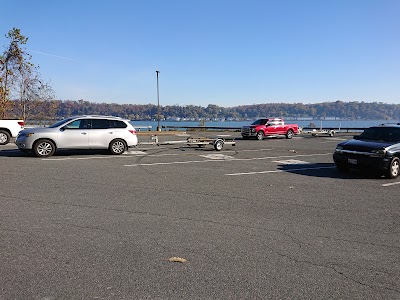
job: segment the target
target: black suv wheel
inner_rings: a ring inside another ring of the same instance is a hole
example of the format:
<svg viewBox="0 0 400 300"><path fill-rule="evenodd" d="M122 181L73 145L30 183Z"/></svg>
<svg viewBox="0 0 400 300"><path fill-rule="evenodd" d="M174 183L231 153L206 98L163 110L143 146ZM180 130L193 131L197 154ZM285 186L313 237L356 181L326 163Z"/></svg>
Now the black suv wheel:
<svg viewBox="0 0 400 300"><path fill-rule="evenodd" d="M385 174L387 178L391 178L393 179L398 177L400 168L400 162L399 158L395 157L394 157L391 162L386 174Z"/></svg>

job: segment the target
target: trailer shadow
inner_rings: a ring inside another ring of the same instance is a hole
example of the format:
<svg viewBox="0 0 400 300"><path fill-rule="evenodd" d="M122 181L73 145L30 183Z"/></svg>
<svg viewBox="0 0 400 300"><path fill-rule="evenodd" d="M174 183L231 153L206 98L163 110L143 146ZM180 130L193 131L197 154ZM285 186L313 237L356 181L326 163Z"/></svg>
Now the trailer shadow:
<svg viewBox="0 0 400 300"><path fill-rule="evenodd" d="M382 177L378 174L372 172L368 172L357 170L339 171L334 163L313 163L309 164L287 164L278 166L278 170L279 170L305 176L324 178L351 179L376 179Z"/></svg>

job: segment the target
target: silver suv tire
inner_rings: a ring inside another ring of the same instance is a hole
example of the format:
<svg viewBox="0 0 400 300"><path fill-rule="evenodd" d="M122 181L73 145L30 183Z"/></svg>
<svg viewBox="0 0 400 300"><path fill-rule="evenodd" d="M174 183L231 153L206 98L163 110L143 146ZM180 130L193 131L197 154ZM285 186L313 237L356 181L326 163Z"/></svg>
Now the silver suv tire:
<svg viewBox="0 0 400 300"><path fill-rule="evenodd" d="M125 143L124 141L120 139L116 139L116 140L111 141L109 148L109 151L112 153L110 154L119 155L125 152L126 148L127 148Z"/></svg>

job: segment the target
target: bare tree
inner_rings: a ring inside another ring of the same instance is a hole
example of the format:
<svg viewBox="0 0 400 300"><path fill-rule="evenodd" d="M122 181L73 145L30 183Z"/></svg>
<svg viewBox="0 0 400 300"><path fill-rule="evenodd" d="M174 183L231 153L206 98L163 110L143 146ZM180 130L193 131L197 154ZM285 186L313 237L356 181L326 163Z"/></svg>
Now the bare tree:
<svg viewBox="0 0 400 300"><path fill-rule="evenodd" d="M5 47L5 51L0 56L0 117L5 118L14 105L10 99L14 85L17 81L18 76L24 73L30 73L34 65L30 62L31 56L21 47L27 43L28 38L22 35L19 28L14 28L6 34L6 38L10 41L8 46Z"/></svg>
<svg viewBox="0 0 400 300"><path fill-rule="evenodd" d="M57 112L49 108L55 105L51 104L55 97L55 95L50 83L45 81L40 78L40 74L38 72L36 67L33 72L21 74L18 85L19 103L21 107L22 117L25 121L30 119L30 115L33 110L36 110L37 107L42 107L41 111L43 115L49 115L49 114L53 117Z"/></svg>
<svg viewBox="0 0 400 300"><path fill-rule="evenodd" d="M28 120L30 111L43 104L40 102L54 100L54 92L51 87L50 83L44 82L41 78L39 71L39 67L34 65L31 61L32 57L22 46L27 43L28 38L22 35L20 29L14 28L5 36L10 40L10 44L6 47L4 52L0 57L0 117L5 118L13 108L13 101L10 99L18 99L21 106L21 117L25 120ZM51 107L50 102L43 107ZM49 111L52 115L56 114L52 111Z"/></svg>
<svg viewBox="0 0 400 300"><path fill-rule="evenodd" d="M40 121L46 119L50 118L54 120L56 118L60 103L54 99L54 92L50 84L50 83L39 81L39 85L33 87L35 89L31 89L29 95L29 100L26 102L27 107L26 111L27 117L31 110L35 110L38 106L40 108L39 119Z"/></svg>

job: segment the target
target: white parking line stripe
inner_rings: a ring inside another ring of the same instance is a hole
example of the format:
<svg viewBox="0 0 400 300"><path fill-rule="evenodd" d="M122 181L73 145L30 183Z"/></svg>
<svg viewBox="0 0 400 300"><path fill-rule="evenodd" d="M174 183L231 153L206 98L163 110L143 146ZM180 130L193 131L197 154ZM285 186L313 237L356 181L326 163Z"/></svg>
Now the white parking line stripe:
<svg viewBox="0 0 400 300"><path fill-rule="evenodd" d="M146 164L146 163L139 164L123 165L126 167L145 166L150 166L165 165L182 164L199 163L211 162L215 162L217 161L222 162L226 160L202 160L200 161L190 161L172 162L166 162L154 163L150 163Z"/></svg>
<svg viewBox="0 0 400 300"><path fill-rule="evenodd" d="M321 156L332 155L332 153L324 153L322 154L308 154L300 155L302 154L296 155L287 155L283 156L267 157L256 158L246 159L244 160L259 160L270 159L287 158L300 157L304 157ZM239 158L238 160L240 160Z"/></svg>
<svg viewBox="0 0 400 300"><path fill-rule="evenodd" d="M266 171L252 172L236 173L226 174L224 175L230 176L249 175L261 174L274 173L285 172L296 171L309 170L328 169L336 168L336 166L332 166L328 167L319 167L301 168L294 169L278 170Z"/></svg>
<svg viewBox="0 0 400 300"><path fill-rule="evenodd" d="M126 151L122 154L125 155L147 155L147 153L143 151Z"/></svg>
<svg viewBox="0 0 400 300"><path fill-rule="evenodd" d="M181 154L150 154L147 156L155 157L170 156L177 156Z"/></svg>
<svg viewBox="0 0 400 300"><path fill-rule="evenodd" d="M258 149L256 150L241 150L244 152L254 152L265 151L269 151L273 149Z"/></svg>
<svg viewBox="0 0 400 300"><path fill-rule="evenodd" d="M338 138L328 137L330 138L326 137L325 139L330 140L340 141L344 141L348 139L342 138Z"/></svg>
<svg viewBox="0 0 400 300"><path fill-rule="evenodd" d="M83 160L102 159L120 158L135 157L141 157L146 155L117 155L115 156L101 156L81 157L75 157L57 158L44 158L41 160L46 161L57 161L74 160Z"/></svg>
<svg viewBox="0 0 400 300"><path fill-rule="evenodd" d="M54 161L69 160L73 160L77 158L71 158L67 157L69 158L45 158L41 160L48 161Z"/></svg>
<svg viewBox="0 0 400 300"><path fill-rule="evenodd" d="M253 158L239 159L235 158L229 159L220 159L222 160L216 159L211 160L195 161L171 162L149 163L135 164L125 165L123 165L127 167L146 166L169 165L178 164L188 164L192 163L209 162L222 162L243 161L259 160L274 159L284 158L303 157L307 157L318 156L331 155L331 153L326 153L324 154L320 154L300 155L280 156L276 156L257 158Z"/></svg>
<svg viewBox="0 0 400 300"><path fill-rule="evenodd" d="M305 164L312 164L309 162L304 161L300 160L288 159L286 160L281 160L271 161L273 162L281 164L291 165L300 164L304 165Z"/></svg>
<svg viewBox="0 0 400 300"><path fill-rule="evenodd" d="M392 183L382 184L383 188L384 187L395 185L400 184L400 182L394 182Z"/></svg>

